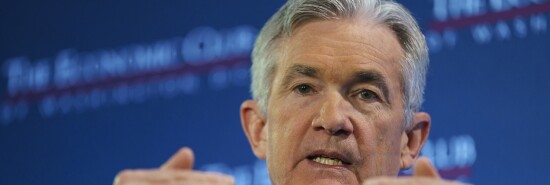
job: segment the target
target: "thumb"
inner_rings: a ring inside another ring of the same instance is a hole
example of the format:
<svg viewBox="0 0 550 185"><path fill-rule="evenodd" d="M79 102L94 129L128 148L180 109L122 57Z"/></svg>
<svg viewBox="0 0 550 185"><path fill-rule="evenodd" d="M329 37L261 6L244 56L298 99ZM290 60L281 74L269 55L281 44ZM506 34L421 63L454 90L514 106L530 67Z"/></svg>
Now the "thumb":
<svg viewBox="0 0 550 185"><path fill-rule="evenodd" d="M191 170L193 167L194 160L194 156L193 152L190 148L186 147L183 147L177 152L161 166L161 169L176 169Z"/></svg>
<svg viewBox="0 0 550 185"><path fill-rule="evenodd" d="M422 177L440 178L440 176L435 168L428 158L424 157L420 157L417 161L413 171L413 176Z"/></svg>

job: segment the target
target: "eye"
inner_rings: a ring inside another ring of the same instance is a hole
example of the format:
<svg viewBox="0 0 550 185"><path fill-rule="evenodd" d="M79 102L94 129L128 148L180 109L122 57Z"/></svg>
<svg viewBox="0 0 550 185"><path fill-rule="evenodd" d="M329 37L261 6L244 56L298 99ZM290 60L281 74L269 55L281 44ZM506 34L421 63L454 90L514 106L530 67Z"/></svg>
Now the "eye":
<svg viewBox="0 0 550 185"><path fill-rule="evenodd" d="M294 87L294 91L295 91L300 94L303 95L305 95L313 93L313 89L310 85L306 84L301 84Z"/></svg>
<svg viewBox="0 0 550 185"><path fill-rule="evenodd" d="M359 97L360 98L364 100L368 100L379 99L379 96L374 92L370 90L364 89L360 91L358 95Z"/></svg>

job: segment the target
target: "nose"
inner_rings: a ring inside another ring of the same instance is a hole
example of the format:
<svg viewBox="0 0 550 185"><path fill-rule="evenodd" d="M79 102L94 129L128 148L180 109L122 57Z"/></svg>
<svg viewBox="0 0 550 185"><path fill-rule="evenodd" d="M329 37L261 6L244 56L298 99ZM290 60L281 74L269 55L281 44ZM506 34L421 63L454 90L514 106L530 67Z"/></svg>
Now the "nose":
<svg viewBox="0 0 550 185"><path fill-rule="evenodd" d="M326 96L325 101L323 102L319 112L313 120L312 123L312 127L316 130L324 130L329 134L335 136L346 136L350 135L353 131L353 125L350 119L349 111L351 105L343 98L341 94L337 93L333 93Z"/></svg>

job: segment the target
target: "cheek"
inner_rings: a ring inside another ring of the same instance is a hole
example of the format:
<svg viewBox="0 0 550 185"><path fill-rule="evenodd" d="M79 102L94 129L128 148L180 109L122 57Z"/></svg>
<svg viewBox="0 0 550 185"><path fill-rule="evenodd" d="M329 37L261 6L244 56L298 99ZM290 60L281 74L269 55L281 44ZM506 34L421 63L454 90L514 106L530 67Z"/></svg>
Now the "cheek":
<svg viewBox="0 0 550 185"><path fill-rule="evenodd" d="M278 156L284 156L293 153L288 151L294 151L298 148L300 143L302 140L303 132L307 130L308 126L309 126L307 117L304 109L300 102L284 101L278 101L281 102L286 102L274 105L268 117L268 127L269 149Z"/></svg>
<svg viewBox="0 0 550 185"><path fill-rule="evenodd" d="M401 150L400 144L401 140L402 126L403 122L399 114L393 114L389 112L380 111L375 113L374 112L364 115L363 119L366 120L363 124L358 124L357 130L358 142L358 146L364 159L364 170L365 176L378 175L393 175L398 173L399 169Z"/></svg>
<svg viewBox="0 0 550 185"><path fill-rule="evenodd" d="M374 127L375 125L376 134L377 138L376 139L380 152L384 152L390 155L400 155L400 149L401 135L403 127L403 120L399 119L400 115L398 114L392 114L388 113L381 116L375 122Z"/></svg>
<svg viewBox="0 0 550 185"><path fill-rule="evenodd" d="M270 176L274 182L280 182L290 178L292 169L297 159L298 161L298 155L294 155L298 152L304 139L305 133L309 127L310 124L307 123L307 117L300 102L279 100L278 102L283 102L285 103L274 104L269 111L267 123L268 124L267 163Z"/></svg>

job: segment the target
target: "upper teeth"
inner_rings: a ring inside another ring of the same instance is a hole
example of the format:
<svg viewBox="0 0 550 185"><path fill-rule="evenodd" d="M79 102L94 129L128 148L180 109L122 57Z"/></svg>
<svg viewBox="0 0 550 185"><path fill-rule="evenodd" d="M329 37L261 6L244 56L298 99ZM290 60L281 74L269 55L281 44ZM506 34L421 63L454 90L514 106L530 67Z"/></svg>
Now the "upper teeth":
<svg viewBox="0 0 550 185"><path fill-rule="evenodd" d="M335 159L324 157L316 157L312 160L318 163L324 164L327 165L342 165L342 161L337 159Z"/></svg>

